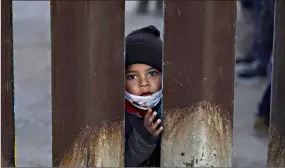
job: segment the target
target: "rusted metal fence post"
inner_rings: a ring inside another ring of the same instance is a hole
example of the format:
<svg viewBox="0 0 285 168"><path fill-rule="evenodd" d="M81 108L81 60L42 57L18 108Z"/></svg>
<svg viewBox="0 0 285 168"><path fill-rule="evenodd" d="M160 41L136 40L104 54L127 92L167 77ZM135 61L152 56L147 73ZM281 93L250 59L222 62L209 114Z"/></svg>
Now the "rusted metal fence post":
<svg viewBox="0 0 285 168"><path fill-rule="evenodd" d="M2 4L1 13L2 17L1 26L1 48L2 46L1 55L1 104L2 102L1 111L1 153L1 166L15 166L14 150L15 144L15 138L14 115L14 97L13 90L14 92L13 73L13 43L12 20L12 0L3 0L1 6Z"/></svg>
<svg viewBox="0 0 285 168"><path fill-rule="evenodd" d="M180 167L207 166L212 167L228 167L232 166L232 122L234 98L234 65L236 5L236 1L181 1L165 0L165 5L164 26L165 28L164 45L164 122L165 128L162 141L161 166L173 167L176 166Z"/></svg>
<svg viewBox="0 0 285 168"><path fill-rule="evenodd" d="M64 156L64 152L71 147L78 134L87 126L94 127L99 124L102 124L117 118L123 122L124 106L124 8L125 2L121 0L115 1L72 1L68 2L60 1L51 1L52 55L52 71L53 135L53 165L58 167ZM89 160L87 158L94 157L97 161L87 161L82 165L87 166L96 166L99 164L112 166L124 163L122 158L120 163L108 163L108 160L100 160L100 156L94 156L90 151L85 154L85 148L80 151L84 154L81 159ZM98 142L94 141L101 149L102 152L108 151L107 140ZM71 163L72 156L62 165L77 166L82 164ZM123 143L123 137L117 136L117 140ZM123 130L117 130L119 135L123 135ZM78 162L82 161L78 158L75 158ZM84 142L85 146L90 144ZM86 135L91 137L93 135Z"/></svg>
<svg viewBox="0 0 285 168"><path fill-rule="evenodd" d="M274 42L273 57L272 92L271 108L270 131L269 139L268 160L268 167L285 167L285 101L285 48L284 50L285 42L285 29L284 25L285 19L285 1L281 0L276 0L275 9L275 23Z"/></svg>

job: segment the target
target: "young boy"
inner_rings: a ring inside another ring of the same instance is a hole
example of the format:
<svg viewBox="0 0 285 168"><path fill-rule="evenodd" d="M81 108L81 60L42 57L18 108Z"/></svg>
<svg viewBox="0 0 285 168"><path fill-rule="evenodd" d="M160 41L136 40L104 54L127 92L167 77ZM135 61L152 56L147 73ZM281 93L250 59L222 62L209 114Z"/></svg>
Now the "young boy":
<svg viewBox="0 0 285 168"><path fill-rule="evenodd" d="M95 127L88 127L81 132L76 139L72 147L66 152L60 164L60 167L117 167L130 166L134 167L143 166L160 166L160 135L163 129L160 125L162 90L162 42L159 37L161 33L153 26L150 26L134 31L128 35L126 39L125 88L125 107L126 111L125 116L125 124L121 121L115 121ZM123 137L123 131L125 126L125 137Z"/></svg>
<svg viewBox="0 0 285 168"><path fill-rule="evenodd" d="M126 112L125 117L125 166L137 167L140 166L159 166L160 158L160 135L163 129L161 125L161 110L162 88L162 42L160 38L160 32L153 26L148 26L132 32L126 37L126 56L125 69L126 67L125 76L125 97L126 101L125 108Z"/></svg>

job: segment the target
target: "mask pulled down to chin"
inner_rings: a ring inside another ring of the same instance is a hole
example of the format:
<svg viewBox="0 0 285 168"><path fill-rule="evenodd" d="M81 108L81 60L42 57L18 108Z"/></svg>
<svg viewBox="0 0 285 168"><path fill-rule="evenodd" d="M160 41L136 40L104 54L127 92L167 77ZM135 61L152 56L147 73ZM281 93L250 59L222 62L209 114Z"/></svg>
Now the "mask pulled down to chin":
<svg viewBox="0 0 285 168"><path fill-rule="evenodd" d="M130 92L125 91L125 99L127 100L135 107L142 110L146 110L150 109L154 107L159 103L163 96L162 94L162 90L159 91L151 95L147 96L139 96L128 93Z"/></svg>

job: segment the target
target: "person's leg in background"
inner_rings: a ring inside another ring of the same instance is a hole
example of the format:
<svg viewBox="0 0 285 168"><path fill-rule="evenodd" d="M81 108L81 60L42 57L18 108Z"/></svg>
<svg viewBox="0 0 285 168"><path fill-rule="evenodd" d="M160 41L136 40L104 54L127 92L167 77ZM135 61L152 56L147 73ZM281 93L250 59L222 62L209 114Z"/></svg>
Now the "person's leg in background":
<svg viewBox="0 0 285 168"><path fill-rule="evenodd" d="M252 55L252 54L250 46L252 45L253 39L253 0L239 0L241 1L237 1L237 8L236 29L236 64L238 65L243 64L248 65L252 63L255 59Z"/></svg>
<svg viewBox="0 0 285 168"><path fill-rule="evenodd" d="M258 107L258 113L256 117L255 124L254 122L254 127L256 130L257 131L267 131L268 127L269 127L270 111L271 92L271 83L269 83L263 95L260 103Z"/></svg>
<svg viewBox="0 0 285 168"><path fill-rule="evenodd" d="M241 3L243 8L250 9L254 8L253 7L253 0L240 0Z"/></svg>
<svg viewBox="0 0 285 168"><path fill-rule="evenodd" d="M257 59L256 62L256 66L251 67L243 72L242 71L239 75L240 77L249 78L257 76L263 76L261 77L267 76L267 65L268 65L272 50L273 42L273 34L274 12L274 0L254 0L253 2L254 16L254 39L252 47L252 55Z"/></svg>
<svg viewBox="0 0 285 168"><path fill-rule="evenodd" d="M271 85L272 63L272 57L273 41L274 19L274 6L275 0L257 0L256 4L259 5L260 9L261 9L257 16L259 16L257 22L259 26L256 31L256 37L253 47L254 55L259 59L260 63L261 70L257 68L256 71L266 71L267 76L268 74L269 83L261 99L260 103L258 107L258 113L255 120L254 125L255 131L258 133L268 133L270 117L271 92Z"/></svg>
<svg viewBox="0 0 285 168"><path fill-rule="evenodd" d="M148 8L149 0L139 0L138 4L139 2L137 12L141 14L146 14L148 10Z"/></svg>
<svg viewBox="0 0 285 168"><path fill-rule="evenodd" d="M269 83L263 95L260 103L258 107L258 111L254 124L254 128L257 133L263 133L268 134L269 124L270 120L271 100L271 84L272 66L272 56L268 65L268 69Z"/></svg>
<svg viewBox="0 0 285 168"><path fill-rule="evenodd" d="M161 13L163 9L163 0L156 0L156 8L157 12Z"/></svg>

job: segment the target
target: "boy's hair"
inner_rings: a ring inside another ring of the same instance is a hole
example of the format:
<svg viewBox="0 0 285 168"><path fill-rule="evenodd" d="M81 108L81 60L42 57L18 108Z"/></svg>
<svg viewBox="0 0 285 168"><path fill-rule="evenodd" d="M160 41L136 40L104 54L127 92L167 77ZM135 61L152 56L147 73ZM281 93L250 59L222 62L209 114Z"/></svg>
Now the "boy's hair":
<svg viewBox="0 0 285 168"><path fill-rule="evenodd" d="M151 25L146 27L132 31L126 38L126 51L125 68L133 64L139 63L142 64L146 64L160 71L162 71L162 41L160 38L160 32L155 26Z"/></svg>

